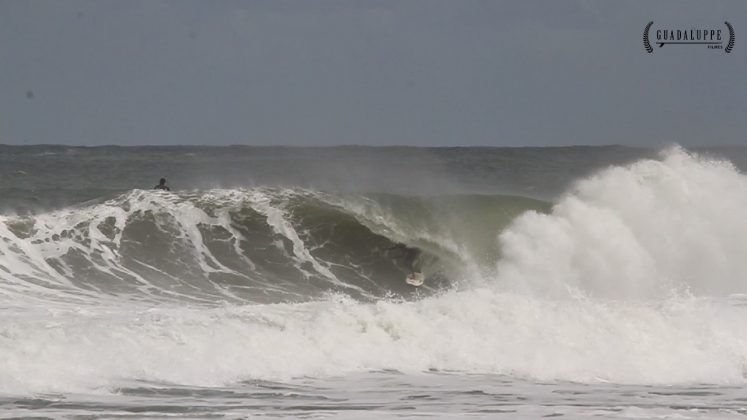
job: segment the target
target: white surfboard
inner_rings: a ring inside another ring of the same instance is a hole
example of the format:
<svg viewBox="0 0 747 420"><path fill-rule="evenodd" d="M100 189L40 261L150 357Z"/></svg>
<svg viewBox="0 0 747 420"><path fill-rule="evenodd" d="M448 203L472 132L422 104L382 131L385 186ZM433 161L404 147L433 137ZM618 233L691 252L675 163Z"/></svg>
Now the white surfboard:
<svg viewBox="0 0 747 420"><path fill-rule="evenodd" d="M418 272L416 272L408 275L405 280L408 284L415 286L420 286L424 283L425 277L422 273Z"/></svg>

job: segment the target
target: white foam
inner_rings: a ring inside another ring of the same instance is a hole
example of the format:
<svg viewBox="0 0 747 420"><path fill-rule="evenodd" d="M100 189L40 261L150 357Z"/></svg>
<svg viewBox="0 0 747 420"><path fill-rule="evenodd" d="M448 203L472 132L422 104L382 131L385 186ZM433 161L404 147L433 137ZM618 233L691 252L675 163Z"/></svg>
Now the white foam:
<svg viewBox="0 0 747 420"><path fill-rule="evenodd" d="M248 379L286 380L292 377L337 375L360 371L390 369L413 373L433 369L467 372L488 372L544 380L603 381L637 383L742 383L747 343L747 331L742 327L747 309L707 300L680 300L655 305L614 302L549 301L486 289L451 294L414 303L360 304L343 300L291 305L228 307L217 309L177 307L90 307L80 310L57 311L54 315L38 312L6 317L0 331L0 376L0 393L108 391L124 380L144 380L213 387Z"/></svg>
<svg viewBox="0 0 747 420"><path fill-rule="evenodd" d="M626 167L611 168L581 182L554 206L551 214L526 213L500 236L504 257L498 264L499 278L510 287L526 288L536 295L559 297L581 292L604 298L659 299L671 293L673 289L686 290L699 296L720 296L747 292L747 241L747 179L729 163L697 158L680 149L666 151L662 161L645 160Z"/></svg>

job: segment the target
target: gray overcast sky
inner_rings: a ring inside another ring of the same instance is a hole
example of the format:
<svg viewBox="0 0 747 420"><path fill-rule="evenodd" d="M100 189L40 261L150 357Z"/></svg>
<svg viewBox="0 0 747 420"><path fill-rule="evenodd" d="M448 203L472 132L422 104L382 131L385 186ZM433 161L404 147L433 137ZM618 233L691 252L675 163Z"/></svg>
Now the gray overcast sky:
<svg viewBox="0 0 747 420"><path fill-rule="evenodd" d="M482 145L499 146L597 144L658 145L673 142L689 145L747 144L747 1L452 1L333 1L311 0L287 1L0 1L0 144L131 145L135 144L378 145ZM701 46L668 45L648 55L641 44L645 23L672 28L725 28L724 20L735 28L736 44L731 54Z"/></svg>

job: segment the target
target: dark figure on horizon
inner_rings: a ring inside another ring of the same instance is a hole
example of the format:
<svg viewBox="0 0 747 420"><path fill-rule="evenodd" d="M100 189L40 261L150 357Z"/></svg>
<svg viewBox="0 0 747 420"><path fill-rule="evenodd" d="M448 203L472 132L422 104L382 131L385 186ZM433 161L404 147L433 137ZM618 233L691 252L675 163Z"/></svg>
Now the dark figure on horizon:
<svg viewBox="0 0 747 420"><path fill-rule="evenodd" d="M167 182L165 178L161 178L158 185L157 185L153 188L156 189L170 191L170 188L164 184Z"/></svg>

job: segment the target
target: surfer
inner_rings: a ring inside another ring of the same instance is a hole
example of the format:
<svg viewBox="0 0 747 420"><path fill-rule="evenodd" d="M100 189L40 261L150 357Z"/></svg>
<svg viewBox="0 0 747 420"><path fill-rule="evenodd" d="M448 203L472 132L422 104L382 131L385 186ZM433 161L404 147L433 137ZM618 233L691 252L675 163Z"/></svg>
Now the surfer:
<svg viewBox="0 0 747 420"><path fill-rule="evenodd" d="M404 266L413 277L418 272L416 265L421 253L420 249L413 247L409 247L402 243L398 243L393 246L385 249L389 255L393 258L401 259ZM389 252L394 251L396 252Z"/></svg>
<svg viewBox="0 0 747 420"><path fill-rule="evenodd" d="M170 188L164 184L167 182L165 178L161 178L158 185L155 186L154 189L170 191Z"/></svg>

